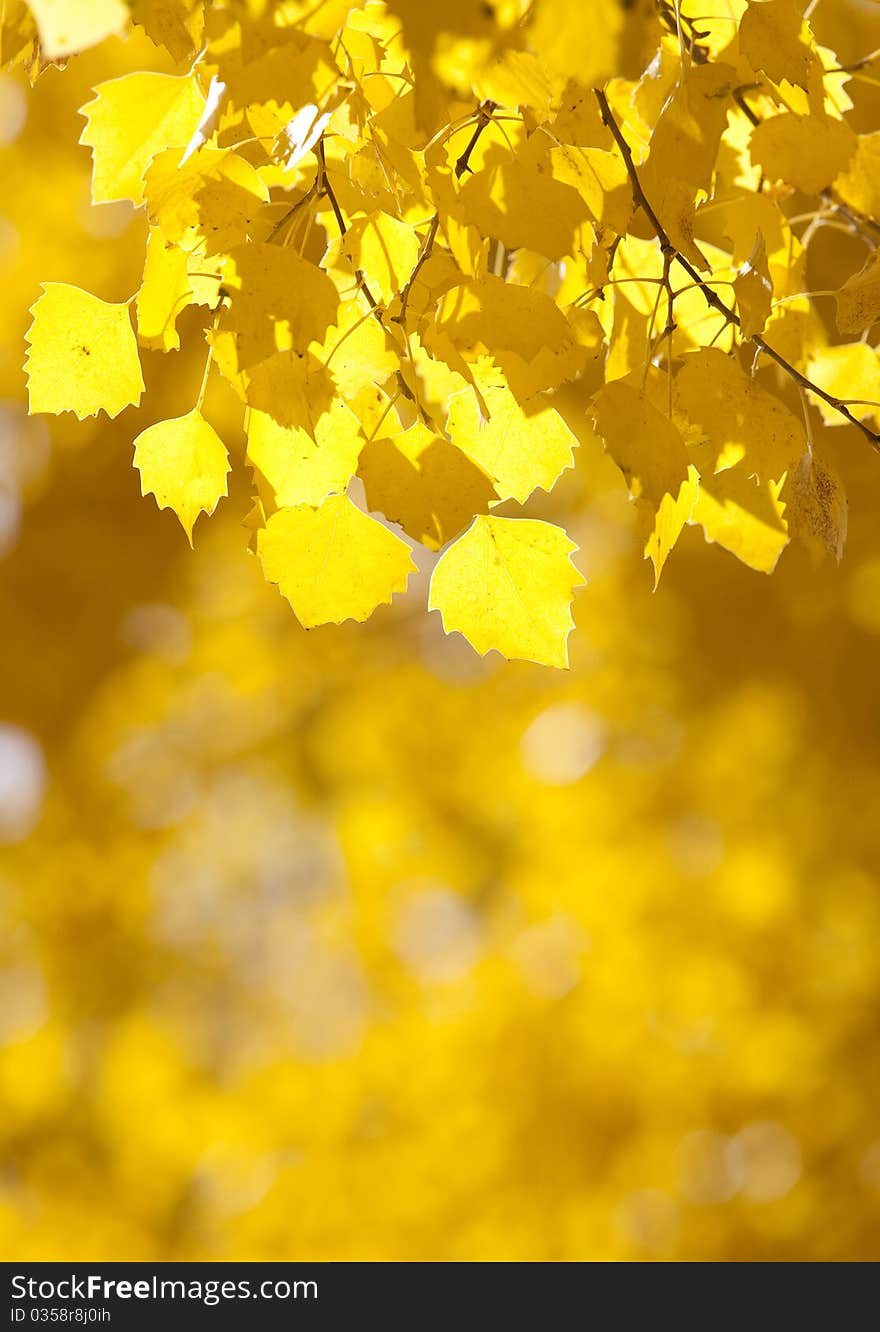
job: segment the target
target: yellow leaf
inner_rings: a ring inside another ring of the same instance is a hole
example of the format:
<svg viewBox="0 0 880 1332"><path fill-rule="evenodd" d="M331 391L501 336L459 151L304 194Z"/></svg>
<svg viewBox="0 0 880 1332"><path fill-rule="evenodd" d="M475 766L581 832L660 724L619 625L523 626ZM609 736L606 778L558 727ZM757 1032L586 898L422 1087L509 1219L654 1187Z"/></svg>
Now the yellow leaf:
<svg viewBox="0 0 880 1332"><path fill-rule="evenodd" d="M848 517L848 505L842 481L830 463L819 457L815 451L806 451L793 473L786 487L786 519L791 535L800 541L809 551L814 564L818 564L829 553L839 565L842 558L847 533Z"/></svg>
<svg viewBox="0 0 880 1332"><path fill-rule="evenodd" d="M524 502L535 489L550 490L563 470L573 465L573 450L577 440L559 413L542 397L532 398L521 407L507 386L479 385L487 415L483 416L476 394L471 389L460 392L451 397L447 429L454 444L477 463L495 481L498 497Z"/></svg>
<svg viewBox="0 0 880 1332"><path fill-rule="evenodd" d="M444 218L444 234L454 263L462 273L475 278L485 272L490 240L481 236L477 229L456 218L452 212ZM421 272L414 285L415 290L421 277Z"/></svg>
<svg viewBox="0 0 880 1332"><path fill-rule="evenodd" d="M147 348L166 352L179 349L180 341L176 328L177 317L194 296L187 271L187 255L185 251L166 242L158 228L151 228L148 238L143 279L136 301L136 312L139 343Z"/></svg>
<svg viewBox="0 0 880 1332"><path fill-rule="evenodd" d="M468 362L488 354L502 370L512 391L521 399L531 397L543 389L554 388L581 372L587 360L587 352L577 344L565 315L545 293L491 276L474 280L445 294L438 303L433 324L425 327L422 340L432 353L443 356L442 340L447 340ZM593 325L601 337L599 321L594 318Z"/></svg>
<svg viewBox="0 0 880 1332"><path fill-rule="evenodd" d="M574 253L578 229L588 216L584 202L577 190L539 167L518 157L513 159L506 149L502 160L488 162L464 181L459 195L465 219L483 233L499 240L509 249L528 248L553 260Z"/></svg>
<svg viewBox="0 0 880 1332"><path fill-rule="evenodd" d="M254 168L246 160L229 151L203 148L181 165L178 149L170 149L156 156L144 175L144 193L151 221L159 226L167 240L178 243L188 250L198 247L204 254L213 255L226 251L249 232L261 205L269 199L268 189Z"/></svg>
<svg viewBox="0 0 880 1332"><path fill-rule="evenodd" d="M474 87L474 92L480 101L490 100L498 104L515 110L523 107L532 108L545 119L549 117L551 106L562 90L563 80L552 74L533 54L509 49L495 62L482 70Z"/></svg>
<svg viewBox="0 0 880 1332"><path fill-rule="evenodd" d="M144 388L135 335L132 328L127 304L110 304L77 287L58 283L45 283L42 294L30 310L34 318L26 336L29 344L25 367L28 379L29 411L56 414L71 410L79 419L105 411L112 419L127 406L138 403Z"/></svg>
<svg viewBox="0 0 880 1332"><path fill-rule="evenodd" d="M534 17L530 35L532 46L538 58L554 72L569 76L588 86L609 76L615 71L618 57L618 47L624 23L624 10L618 0L591 0L591 4L572 4L571 0L542 0L541 4L534 6Z"/></svg>
<svg viewBox="0 0 880 1332"><path fill-rule="evenodd" d="M733 284L735 298L743 336L749 338L762 332L771 312L773 291L763 234L759 231L754 248L749 258L738 272Z"/></svg>
<svg viewBox="0 0 880 1332"><path fill-rule="evenodd" d="M187 250L187 268L188 278L192 291L192 304L205 305L213 309L223 300L222 278L226 260L226 255L208 255Z"/></svg>
<svg viewBox="0 0 880 1332"><path fill-rule="evenodd" d="M717 543L757 572L772 573L789 539L787 525L783 515L786 505L779 499L783 482L761 482L738 468L715 476L702 477L699 494L690 519L691 524L702 526L707 541Z"/></svg>
<svg viewBox="0 0 880 1332"><path fill-rule="evenodd" d="M242 14L242 32L252 33L255 40L228 44L218 56L218 75L227 86L227 96L234 107L248 108L254 105L274 104L278 112L278 131L304 106L322 100L340 75L328 43L297 30L292 21L283 26L273 22L271 10L265 10L265 18L247 17L246 9ZM338 18L332 17L325 34L330 39L336 30ZM331 16L339 15L339 11L335 6L329 11ZM321 23L316 9L312 22ZM255 8L249 12L255 16L259 11Z"/></svg>
<svg viewBox="0 0 880 1332"><path fill-rule="evenodd" d="M806 90L817 73L821 74L821 66L811 43L809 28L803 20L803 5L793 0L752 0L740 23L739 38L740 50L755 71L764 71L776 84L785 80Z"/></svg>
<svg viewBox="0 0 880 1332"><path fill-rule="evenodd" d="M330 493L343 491L355 472L360 452L365 442L357 419L343 401L337 398L328 410L319 416L313 435L301 428L287 428L277 423L269 414L252 408L249 413L247 457L271 487L277 506L284 507L306 504L319 505Z"/></svg>
<svg viewBox="0 0 880 1332"><path fill-rule="evenodd" d="M845 170L857 148L857 136L845 122L828 117L803 116L785 112L762 121L752 132L749 145L751 159L769 180L781 180L806 193L814 194L831 185L837 176Z"/></svg>
<svg viewBox="0 0 880 1332"><path fill-rule="evenodd" d="M128 27L130 15L127 5L121 0L28 0L28 6L36 19L42 53L47 58L52 60L61 59L93 46L110 36L123 34Z"/></svg>
<svg viewBox="0 0 880 1332"><path fill-rule="evenodd" d="M176 61L181 62L191 59L200 46L204 23L204 13L203 0L132 0L132 18L137 24L141 25L155 44L164 46Z"/></svg>
<svg viewBox="0 0 880 1332"><path fill-rule="evenodd" d="M403 289L419 257L422 242L414 228L378 210L366 217L356 218L350 225L342 241L342 251L350 260L355 269L362 272L375 299L386 304Z"/></svg>
<svg viewBox="0 0 880 1332"><path fill-rule="evenodd" d="M850 278L836 295L837 315L837 326L841 332L858 333L869 327L880 318L880 251L874 250L861 270Z"/></svg>
<svg viewBox="0 0 880 1332"><path fill-rule="evenodd" d="M560 527L538 520L476 517L469 529L440 557L431 580L429 609L441 611L445 632L460 631L482 656L494 648L505 656L557 667L568 667L568 637L573 625L571 606L574 589L585 582L570 559L577 547Z"/></svg>
<svg viewBox="0 0 880 1332"><path fill-rule="evenodd" d="M336 392L330 372L310 353L277 352L246 370L239 372L235 333L229 330L208 329L206 335L213 350L214 363L247 405L271 416L279 425L313 431L315 420L330 408Z"/></svg>
<svg viewBox="0 0 880 1332"><path fill-rule="evenodd" d="M596 222L621 235L626 231L633 212L632 193L625 164L619 154L601 148L563 145L552 150L550 155L554 177L577 190Z"/></svg>
<svg viewBox="0 0 880 1332"><path fill-rule="evenodd" d="M816 385L835 397L850 401L852 414L861 419L874 416L880 419L880 358L876 349L865 343L859 342L823 348L815 352L808 363L807 375ZM846 426L846 419L832 407L820 399L815 399L826 425L831 426Z"/></svg>
<svg viewBox="0 0 880 1332"><path fill-rule="evenodd" d="M699 435L690 451L704 484L707 476L736 466L764 480L781 481L790 466L800 458L806 445L803 425L781 401L765 390L741 368L736 359L715 348L706 347L686 355L675 379L675 406Z"/></svg>
<svg viewBox="0 0 880 1332"><path fill-rule="evenodd" d="M368 442L361 456L358 472L364 483L369 508L383 513L389 520L399 523L410 536L432 550L437 550L464 528L475 513L486 511L497 495L488 477L454 444L435 434L419 421L406 430Z"/></svg>
<svg viewBox="0 0 880 1332"><path fill-rule="evenodd" d="M695 467L689 466L687 478L681 484L677 492L664 494L657 508L644 549L644 556L651 560L654 570L654 589L658 586L661 573L670 552L678 540L685 524L691 521L700 493L700 478Z"/></svg>
<svg viewBox="0 0 880 1332"><path fill-rule="evenodd" d="M320 341L335 318L338 305L337 291L327 274L289 248L265 243L238 245L231 250L224 280L232 301L224 322L236 335L239 369L246 369L278 351L306 352L312 341Z"/></svg>
<svg viewBox="0 0 880 1332"><path fill-rule="evenodd" d="M727 111L730 94L737 84L736 69L724 63L693 65L664 104L652 132L648 160L640 170L643 187L651 200L651 185L668 177L686 182L693 191L710 189L720 138L727 124Z"/></svg>
<svg viewBox="0 0 880 1332"><path fill-rule="evenodd" d="M176 513L191 545L193 525L201 512L212 513L220 499L227 494L227 478L230 468L226 446L196 408L184 416L160 422L141 432L134 442L134 464L140 474L143 495L154 494L159 508L171 508Z"/></svg>
<svg viewBox="0 0 880 1332"><path fill-rule="evenodd" d="M727 123L727 110L731 92L737 82L736 71L728 64L694 65L675 88L664 104L652 133L648 158L640 169L641 187L676 248L700 268L708 267L702 252L693 239L697 191L708 192L711 186L720 139Z"/></svg>
<svg viewBox="0 0 880 1332"><path fill-rule="evenodd" d="M699 480L696 470L689 465L688 454L679 430L642 392L620 380L605 386L594 398L592 410L596 429L607 451L621 470L638 511L645 558L650 558L654 567L656 586L666 559L689 518L698 494Z"/></svg>
<svg viewBox="0 0 880 1332"><path fill-rule="evenodd" d="M880 220L880 130L870 134L859 135L856 150L847 168L834 183L835 192L843 202L858 213Z"/></svg>
<svg viewBox="0 0 880 1332"><path fill-rule="evenodd" d="M138 205L144 201L143 175L155 155L171 147L184 148L198 125L204 109L205 100L193 76L176 77L153 72L134 72L98 85L95 89L95 98L80 109L87 122L79 141L90 147L93 155L92 196L95 203L129 199Z"/></svg>
<svg viewBox="0 0 880 1332"><path fill-rule="evenodd" d="M738 267L749 259L759 231L765 242L771 276L778 270L781 280L791 273L793 265L798 263L803 251L777 201L764 194L757 194L747 189L735 188L728 191L717 191L712 204L722 216L721 229L730 249L732 262Z"/></svg>
<svg viewBox="0 0 880 1332"><path fill-rule="evenodd" d="M354 399L366 386L383 383L399 367L399 357L391 345L388 335L369 309L365 310L363 300L354 299L340 303L335 323L328 329L320 346L313 345L312 351L330 370L339 392L348 400Z"/></svg>
<svg viewBox="0 0 880 1332"><path fill-rule="evenodd" d="M363 513L345 495L331 495L317 508L305 505L279 509L258 534L257 547L266 580L276 584L290 603L301 624L307 628L351 619L365 621L380 604L390 603L394 594L405 590L409 574L416 570L408 546L379 522Z"/></svg>
<svg viewBox="0 0 880 1332"><path fill-rule="evenodd" d="M597 147L609 152L614 151L615 146L613 137L604 123L595 97L591 90L584 88L571 79L567 84L560 101L560 106L550 131L554 141L570 145Z"/></svg>

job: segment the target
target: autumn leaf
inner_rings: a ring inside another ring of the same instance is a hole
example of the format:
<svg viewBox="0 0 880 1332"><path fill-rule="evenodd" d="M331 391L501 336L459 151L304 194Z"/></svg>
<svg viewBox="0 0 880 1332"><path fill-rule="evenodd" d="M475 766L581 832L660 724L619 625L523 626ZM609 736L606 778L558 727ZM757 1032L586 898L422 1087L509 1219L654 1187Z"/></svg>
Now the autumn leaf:
<svg viewBox="0 0 880 1332"><path fill-rule="evenodd" d="M874 324L880 317L880 252L874 251L869 256L862 268L845 283L836 294L837 326L841 333L860 333Z"/></svg>
<svg viewBox="0 0 880 1332"><path fill-rule="evenodd" d="M134 441L134 464L140 474L142 494L154 494L159 508L171 508L176 513L191 545L193 526L201 511L211 515L219 501L227 492L227 476L230 469L226 447L216 432L203 417L198 407L185 416L160 422L144 430Z"/></svg>
<svg viewBox="0 0 880 1332"><path fill-rule="evenodd" d="M102 42L107 36L124 34L130 20L130 14L124 0L28 0L28 6L36 20L43 54L50 60L64 58Z"/></svg>
<svg viewBox="0 0 880 1332"><path fill-rule="evenodd" d="M305 352L312 341L321 339L335 317L338 304L336 289L327 275L293 251L264 243L235 246L230 251L223 282L230 293L230 306L224 324L236 334L239 369L245 369L279 351Z"/></svg>
<svg viewBox="0 0 880 1332"><path fill-rule="evenodd" d="M448 548L436 566L431 581L429 609L440 611L446 632L460 631L481 655L495 648L505 656L558 667L568 667L568 637L573 626L571 603L574 589L585 582L570 559L577 548L561 528L540 520L476 517L466 533Z"/></svg>
<svg viewBox="0 0 880 1332"><path fill-rule="evenodd" d="M356 417L341 399L336 399L327 411L321 414L312 434L305 429L280 425L269 413L253 408L249 412L247 458L267 482L279 508L305 504L318 506L331 493L343 491L355 473L365 440Z"/></svg>
<svg viewBox="0 0 880 1332"><path fill-rule="evenodd" d="M79 141L91 148L93 157L92 198L95 203L129 199L138 205L144 198L143 176L153 157L171 147L184 148L201 120L205 100L193 75L180 77L146 71L132 73L96 86L95 98L83 106L81 113L88 121Z"/></svg>
<svg viewBox="0 0 880 1332"><path fill-rule="evenodd" d="M645 557L650 558L654 567L656 586L667 557L692 513L699 491L699 475L692 465L683 439L675 424L653 405L644 392L621 380L605 386L593 400L592 413L597 432L625 478L630 494L638 509Z"/></svg>
<svg viewBox="0 0 880 1332"><path fill-rule="evenodd" d="M653 567L654 585L688 524L751 568L770 573L791 537L842 547L843 482L816 462L823 427L849 425L880 447L880 376L871 331L880 314L874 245L864 263L845 248L872 242L880 217L880 143L859 102L877 61L834 51L835 25L793 0L752 0L690 16L669 5L623 7L610 0L580 10L560 0L536 0L513 26L496 10L448 17L448 32L431 13L346 5L277 14L207 9L200 0L133 0L123 16L112 0L41 1L4 16L3 54L33 80L53 61L134 25L177 64L174 73L135 67L99 83L83 110L94 203L129 201L144 208L142 282L127 305L110 305L76 288L49 283L33 309L26 364L31 411L116 414L143 394L138 353L179 353L182 378L207 344L223 429L248 438L240 485L250 489L249 543L306 624L363 619L405 585L410 558L390 526L439 556L433 583L448 627L460 620L477 645L556 664L565 657L571 595L568 537L545 517L590 522L597 476L619 471L633 506L638 545ZM225 493L229 458L199 409L136 436L142 481L187 529ZM831 234L845 247L827 282L819 272ZM824 299L835 298L839 342L828 344ZM167 414L162 398L150 393L151 419ZM476 585L493 573L476 616Z"/></svg>
<svg viewBox="0 0 880 1332"><path fill-rule="evenodd" d="M177 318L192 300L194 293L188 270L188 257L185 251L166 241L159 228L152 228L148 238L142 283L136 298L136 314L138 339L142 346L152 349L166 351L180 349L180 340L176 325Z"/></svg>
<svg viewBox="0 0 880 1332"><path fill-rule="evenodd" d="M479 398L472 390L464 390L450 398L448 429L451 440L493 479L498 496L525 501L535 489L550 490L562 472L573 465L573 449L577 441L564 420L546 398L529 398L521 407L507 386L483 385Z"/></svg>
<svg viewBox="0 0 880 1332"><path fill-rule="evenodd" d="M257 536L257 550L267 580L278 585L304 628L347 620L365 621L381 603L390 603L394 594L405 590L409 574L416 570L407 545L376 520L360 511L346 495L331 495L318 507L303 505L278 509Z"/></svg>
<svg viewBox="0 0 880 1332"><path fill-rule="evenodd" d="M761 121L752 131L749 148L751 158L770 180L781 180L806 193L814 194L831 185L839 174L845 171L857 148L857 137L847 123L830 117L806 116L785 112Z"/></svg>
<svg viewBox="0 0 880 1332"><path fill-rule="evenodd" d="M740 50L756 72L764 72L777 83L786 80L807 90L819 67L818 57L812 47L809 29L803 18L803 8L794 0L751 0L740 24L739 33Z"/></svg>
<svg viewBox="0 0 880 1332"><path fill-rule="evenodd" d="M773 289L763 234L759 231L753 251L744 265L739 270L733 284L734 293L743 337L750 338L763 331L771 312Z"/></svg>
<svg viewBox="0 0 880 1332"><path fill-rule="evenodd" d="M815 352L809 361L808 370L811 381L835 398L850 400L853 413L858 417L864 418L872 416L880 420L880 356L875 348L864 342L826 347ZM817 405L825 422L828 426L845 425L846 421L830 404L820 398Z"/></svg>
<svg viewBox="0 0 880 1332"><path fill-rule="evenodd" d="M358 467L370 509L382 511L391 521L399 523L407 534L430 549L437 550L466 527L475 512L484 512L498 495L488 476L468 456L467 452L418 421L405 430L371 440L364 449Z"/></svg>
<svg viewBox="0 0 880 1332"><path fill-rule="evenodd" d="M45 283L42 295L30 309L34 319L26 335L29 345L25 364L30 411L51 413L72 412L81 419L102 411L114 418L127 406L138 403L144 388L136 342L127 304L110 304L77 287L59 283Z"/></svg>
<svg viewBox="0 0 880 1332"><path fill-rule="evenodd" d="M403 289L418 259L421 242L414 228L383 212L377 211L354 221L348 228L343 241L343 250L355 269L363 273L370 289L376 298L387 303Z"/></svg>

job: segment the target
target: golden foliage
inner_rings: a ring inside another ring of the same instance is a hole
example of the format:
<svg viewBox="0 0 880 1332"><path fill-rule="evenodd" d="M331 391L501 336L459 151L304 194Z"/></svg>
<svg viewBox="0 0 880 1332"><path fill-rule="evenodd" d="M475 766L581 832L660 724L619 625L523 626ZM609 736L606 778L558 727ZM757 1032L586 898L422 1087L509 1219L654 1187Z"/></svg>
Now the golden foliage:
<svg viewBox="0 0 880 1332"><path fill-rule="evenodd" d="M554 491L592 412L637 504L656 583L685 526L691 523L751 567L770 573L791 538L784 515L793 467L809 474L812 445L799 417L855 423L878 450L880 433L852 386L840 374L809 375L823 344L815 324L826 289L807 290L807 245L824 223L871 245L868 261L835 277L838 331L865 334L876 321L876 144L852 95L874 56L847 64L817 37L798 0L762 0L696 16L662 3L640 5L625 23L612 4L575 16L551 0L524 9L502 7L445 39L410 8L375 2L313 12L296 4L213 12L208 23L194 0L152 0L134 10L134 26L164 48L175 69L137 68L96 84L81 139L92 151L92 201L142 204L150 223L141 288L133 295L140 345L149 352L180 349L179 323L208 343L205 377L213 364L243 401L255 500L251 527L270 521L276 508L304 510L351 491L361 455L368 502L428 551L441 549L496 505ZM117 412L140 396L121 306L104 306L84 291L48 287L36 310L28 354L31 412ZM71 10L65 37L46 35L52 6L22 9L9 22L12 64L90 47L118 23L111 4L85 2ZM118 325L101 358L82 366L101 309ZM177 477L176 491L203 494L209 512L220 490L194 473ZM340 602L320 596L310 611L338 624L351 613L340 581ZM553 399L578 384L576 418L564 416ZM793 191L819 199L812 213L794 212ZM623 417L615 419L622 379L633 392ZM287 548L284 584L304 578ZM720 476L744 458L744 475ZM471 567L454 556L443 569Z"/></svg>
<svg viewBox="0 0 880 1332"><path fill-rule="evenodd" d="M800 3L518 4L209 5L189 0L6 6L0 84L0 241L5 281L0 320L0 689L0 1249L13 1259L876 1260L880 1213L880 1153L873 1096L880 931L876 681L880 628L877 328L878 152L877 15L847 0ZM96 112L143 82L185 98L131 97L131 117ZM633 201L633 172L669 244Z"/></svg>

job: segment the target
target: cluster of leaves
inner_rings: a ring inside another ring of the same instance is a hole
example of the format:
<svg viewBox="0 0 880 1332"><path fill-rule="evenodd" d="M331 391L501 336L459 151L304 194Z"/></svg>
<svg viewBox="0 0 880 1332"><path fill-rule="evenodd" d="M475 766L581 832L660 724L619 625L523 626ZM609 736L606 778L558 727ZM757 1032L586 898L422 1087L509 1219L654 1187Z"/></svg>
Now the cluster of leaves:
<svg viewBox="0 0 880 1332"><path fill-rule="evenodd" d="M580 437L575 467L521 512L567 526L591 585L576 601L570 673L478 655L417 603L420 581L367 621L304 631L242 545L248 483L238 394L214 369L203 408L234 461L229 498L197 523L192 553L174 516L140 500L130 447L139 430L191 408L202 370L204 306L188 305L177 324L180 352L140 350L148 390L142 416L27 418L20 344L40 279L73 283L118 302L140 279L147 220L128 205L87 206L90 160L75 113L97 83L138 70L181 72L141 31L105 42L26 89L20 70L0 77L0 233L5 299L0 306L0 771L0 1251L17 1260L848 1260L880 1257L880 1150L872 1079L879 1060L880 731L875 696L880 628L879 467L853 426L826 428L811 408L814 450L837 465L854 502L844 564L816 568L794 547L766 579L686 528L653 596L622 474L585 423L600 363L551 399ZM484 61L491 24L473 3L395 3L424 89L425 53L468 111L476 104L466 59ZM835 292L860 268L867 244L826 200L778 195L804 250L803 288ZM835 296L818 296L764 333L806 375L835 341ZM815 31L848 65L873 46L874 0L822 0L811 12ZM627 8L613 68L635 81L659 35ZM569 3L571 59L612 61L587 23L599 5ZM853 129L876 127L878 98L867 66L850 83ZM755 381L803 419L796 383L761 353ZM598 318L635 287L615 259ZM711 258L709 222L728 220L724 200L700 214L698 244ZM626 117L619 124L641 171L643 133ZM640 209L627 242L651 241ZM612 384L626 347L615 337Z"/></svg>
<svg viewBox="0 0 880 1332"><path fill-rule="evenodd" d="M145 428L133 443L143 491L175 511L186 532L227 493L228 448L202 411L212 365L241 397L256 494L249 527L266 578L280 587L303 626L363 619L404 589L414 566L410 541L439 554L428 603L479 651L566 666L577 547L560 526L520 512L536 491L550 492L581 447L605 446L627 482L655 578L687 523L755 569L771 573L792 535L839 559L846 533L846 497L820 441L825 426L852 425L879 445L880 361L869 337L880 312L880 136L851 128L850 79L871 76L870 56L848 68L814 37L799 0L572 5L569 0L509 0L484 10L472 35L444 43L442 16L413 3L155 0L86 0L67 6L36 0L8 7L3 57L37 72L135 21L188 73L135 72L99 85L84 109L95 203L129 200L146 210L149 228L142 285L127 303L112 304L74 286L48 283L34 306L27 358L30 411L116 415L144 394L139 352L179 349L178 318L197 306L208 347L204 378L186 414ZM808 244L822 226L840 227L865 245L867 258L836 290L836 332L827 330L805 281Z"/></svg>

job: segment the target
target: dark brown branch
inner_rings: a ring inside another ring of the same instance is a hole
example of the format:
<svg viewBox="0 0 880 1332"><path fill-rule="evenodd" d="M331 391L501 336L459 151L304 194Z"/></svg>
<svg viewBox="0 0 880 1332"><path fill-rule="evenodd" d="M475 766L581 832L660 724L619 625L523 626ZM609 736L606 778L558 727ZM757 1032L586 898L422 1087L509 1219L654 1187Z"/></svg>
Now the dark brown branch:
<svg viewBox="0 0 880 1332"><path fill-rule="evenodd" d="M341 210L327 175L324 145L322 137L317 144L318 171L316 182L319 197L326 196L330 201L341 235L345 236L347 229ZM441 433L433 420L406 381L400 369L395 376L401 396L414 404L425 424L436 433ZM360 289L366 298L371 308L371 312L385 331L385 326L383 310L373 296L362 270L357 269L355 275Z"/></svg>
<svg viewBox="0 0 880 1332"><path fill-rule="evenodd" d="M401 301L399 313L394 317L397 322L403 325L405 321L407 306L413 286L421 269L431 253L436 237L439 225L439 214L435 213L423 243L416 263L401 293Z"/></svg>
<svg viewBox="0 0 880 1332"><path fill-rule="evenodd" d="M594 88L603 121L613 136L624 160L636 204L643 210L659 242L665 263L668 256L678 262L700 290L707 304L727 321L741 329L739 317L708 285L695 267L674 246L643 191L633 159L631 150L617 123L604 92L600 89ZM880 451L880 433L872 430L849 410L845 401L828 393L810 380L792 365L767 342L761 334L755 333L749 340L780 367L799 386L821 399L859 429L876 450Z"/></svg>
<svg viewBox="0 0 880 1332"><path fill-rule="evenodd" d="M477 122L470 139L463 152L456 162L454 170L456 178L460 179L466 172L471 170L469 163L472 154L483 132L492 119L492 115L496 108L497 104L490 100L486 100L479 107L477 111Z"/></svg>
<svg viewBox="0 0 880 1332"><path fill-rule="evenodd" d="M758 126L761 122L761 118L748 104L745 99L745 92L751 90L749 87L740 87L733 90L732 94L733 100L754 127Z"/></svg>
<svg viewBox="0 0 880 1332"><path fill-rule="evenodd" d="M323 135L319 140L317 146L318 171L316 181L318 196L327 198L331 204L341 236L345 237L347 229L341 209L332 187L327 173ZM373 311L378 311L378 303L373 296L362 270L356 269L355 276L359 286Z"/></svg>

